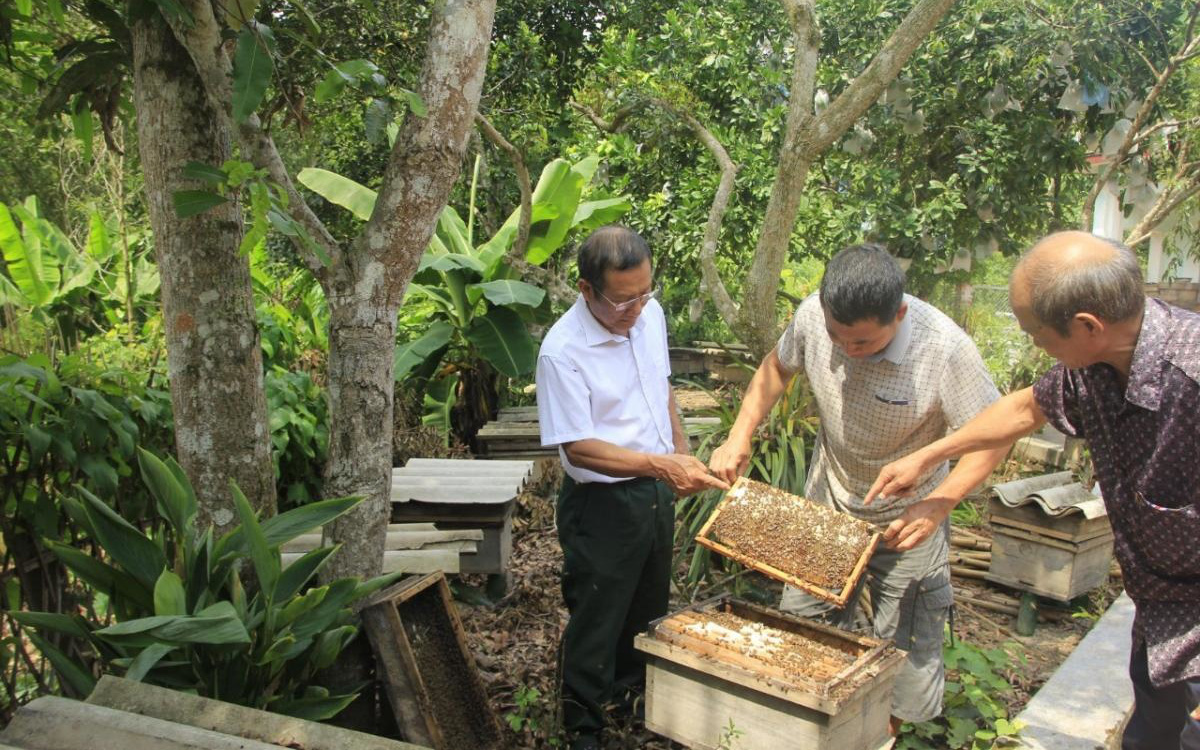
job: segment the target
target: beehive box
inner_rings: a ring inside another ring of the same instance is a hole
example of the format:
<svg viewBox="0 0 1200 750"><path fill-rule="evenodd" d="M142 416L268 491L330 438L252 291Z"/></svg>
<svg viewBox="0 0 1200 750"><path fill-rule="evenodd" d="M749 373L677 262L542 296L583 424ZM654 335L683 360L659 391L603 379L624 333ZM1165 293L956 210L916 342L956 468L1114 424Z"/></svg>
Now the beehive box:
<svg viewBox="0 0 1200 750"><path fill-rule="evenodd" d="M844 606L854 590L881 535L868 523L765 484L741 477L736 481L697 535L697 542L750 568L840 606Z"/></svg>
<svg viewBox="0 0 1200 750"><path fill-rule="evenodd" d="M905 657L888 643L848 633L804 619L784 614L723 596L657 620L634 644L647 658L646 728L691 748L710 750L727 746L732 733L737 747L807 750L873 750L887 743L893 681Z"/></svg>
<svg viewBox="0 0 1200 750"><path fill-rule="evenodd" d="M1055 600L1066 602L1104 584L1108 578L1113 554L1113 536L1111 532L1092 537L1080 542L1071 542L1019 528L995 525L993 529L991 560L987 575L988 580L1016 589L1030 592Z"/></svg>
<svg viewBox="0 0 1200 750"><path fill-rule="evenodd" d="M444 575L439 572L408 578L374 596L363 610L363 618L389 700L404 739L440 750L497 750L508 747L507 734L502 731L472 657Z"/></svg>

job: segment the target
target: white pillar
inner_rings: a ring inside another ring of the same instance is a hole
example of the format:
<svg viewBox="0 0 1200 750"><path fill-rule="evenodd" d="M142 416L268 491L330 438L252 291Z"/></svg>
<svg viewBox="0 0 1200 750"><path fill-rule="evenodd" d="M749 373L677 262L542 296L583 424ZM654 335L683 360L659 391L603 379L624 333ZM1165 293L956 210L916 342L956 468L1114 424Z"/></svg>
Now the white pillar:
<svg viewBox="0 0 1200 750"><path fill-rule="evenodd" d="M1122 226L1124 221L1118 187L1114 181L1108 181L1097 198L1094 210L1092 233L1099 236L1119 241L1123 239L1122 232Z"/></svg>

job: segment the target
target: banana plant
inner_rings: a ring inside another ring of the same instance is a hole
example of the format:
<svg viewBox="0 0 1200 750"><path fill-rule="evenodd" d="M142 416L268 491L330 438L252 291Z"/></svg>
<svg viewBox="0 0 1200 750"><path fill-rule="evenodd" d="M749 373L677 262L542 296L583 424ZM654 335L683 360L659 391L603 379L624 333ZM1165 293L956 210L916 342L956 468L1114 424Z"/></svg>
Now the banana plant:
<svg viewBox="0 0 1200 750"><path fill-rule="evenodd" d="M395 354L395 378L425 388L426 422L448 430L452 411L474 409L457 425L460 436L467 437L490 416L498 397L496 374L516 379L533 371L538 347L528 329L528 323L549 321L549 302L543 289L522 280L507 258L519 230L519 210L515 210L493 236L476 246L470 227L451 206L445 208L411 285L405 308L426 323L416 335L398 343ZM522 260L533 265L544 264L571 236L616 220L631 207L627 197L582 200L600 160L592 155L573 164L560 158L546 164L531 197L530 237ZM301 183L365 221L374 209L375 193L357 183L325 170L305 169L298 175ZM453 389L438 380L457 376Z"/></svg>
<svg viewBox="0 0 1200 750"><path fill-rule="evenodd" d="M92 621L78 614L11 612L54 667L61 680L77 694L86 695L96 681L88 665L77 663L42 637L51 632L79 639L106 671L231 702L313 720L329 719L352 701L356 694L334 695L314 683L316 672L331 665L358 631L349 605L400 578L401 572L363 581L350 577L315 587L309 583L337 547L318 547L283 568L280 549L284 543L342 515L358 503L360 498L340 498L311 503L260 522L236 484L230 487L241 524L217 540L211 527L200 531L195 522L198 508L195 493L179 465L141 450L139 460L142 477L154 497L161 522L148 533L129 523L97 496L81 488L79 498L64 499L69 515L103 548L104 556L93 556L71 545L47 540L52 553L85 584L107 596L116 622ZM253 569L255 590L242 587L241 568Z"/></svg>
<svg viewBox="0 0 1200 750"><path fill-rule="evenodd" d="M0 203L0 246L5 272L0 274L0 305L9 305L58 330L64 346L69 345L76 320L86 309L85 296L90 292L97 293L104 314L111 325L117 323L122 309L126 318L131 317L133 304L157 294L159 283L156 268L143 254L122 258L122 252L100 214L94 211L90 214L87 241L81 250L64 231L42 215L36 197L30 196L22 203L9 206Z"/></svg>

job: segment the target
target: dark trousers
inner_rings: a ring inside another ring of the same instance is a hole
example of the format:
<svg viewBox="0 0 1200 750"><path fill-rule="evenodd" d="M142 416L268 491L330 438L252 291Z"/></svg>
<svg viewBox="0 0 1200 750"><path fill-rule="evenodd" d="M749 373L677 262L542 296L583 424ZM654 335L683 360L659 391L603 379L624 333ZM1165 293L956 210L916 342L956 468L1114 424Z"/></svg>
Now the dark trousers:
<svg viewBox="0 0 1200 750"><path fill-rule="evenodd" d="M1135 638L1130 660L1129 672L1134 687L1135 707L1122 739L1122 750L1200 750L1200 721L1189 716L1200 704L1200 680L1187 680L1156 688L1150 681L1145 641Z"/></svg>
<svg viewBox="0 0 1200 750"><path fill-rule="evenodd" d="M604 726L606 706L627 700L627 694L644 684L644 660L633 646L634 635L645 630L649 622L667 613L671 567L675 494L663 483L643 477L613 484L577 483L566 477L557 503L557 529L564 556L562 590L570 615L563 637L563 716L565 729L573 734L598 732Z"/></svg>

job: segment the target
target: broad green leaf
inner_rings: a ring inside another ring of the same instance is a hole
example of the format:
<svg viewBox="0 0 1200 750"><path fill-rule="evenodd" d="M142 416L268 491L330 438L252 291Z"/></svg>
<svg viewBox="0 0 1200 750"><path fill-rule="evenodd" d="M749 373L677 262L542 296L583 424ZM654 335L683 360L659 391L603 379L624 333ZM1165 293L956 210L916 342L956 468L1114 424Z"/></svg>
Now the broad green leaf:
<svg viewBox="0 0 1200 750"><path fill-rule="evenodd" d="M358 633L357 629L350 624L321 633L317 638L309 664L314 669L324 669L332 665L342 650L354 637Z"/></svg>
<svg viewBox="0 0 1200 750"><path fill-rule="evenodd" d="M282 699L271 703L269 707L272 712L310 721L325 721L332 718L338 714L357 698L357 693L321 698Z"/></svg>
<svg viewBox="0 0 1200 750"><path fill-rule="evenodd" d="M201 190L185 190L173 192L172 197L172 202L177 217L182 219L197 215L228 202L228 199L213 192Z"/></svg>
<svg viewBox="0 0 1200 750"><path fill-rule="evenodd" d="M306 612L310 611L321 603L330 590L326 585L311 589L303 595L293 597L282 609L277 619L277 627L282 628L290 624Z"/></svg>
<svg viewBox="0 0 1200 750"><path fill-rule="evenodd" d="M80 696L87 696L94 689L96 681L93 675L79 667L70 657L34 633L27 633L29 639L49 660L62 680L67 684Z"/></svg>
<svg viewBox="0 0 1200 750"><path fill-rule="evenodd" d="M356 579L344 578L333 582L326 587L328 590L318 604L298 617L292 624L292 633L298 639L312 638L332 625L342 611L353 599L358 583Z"/></svg>
<svg viewBox="0 0 1200 750"><path fill-rule="evenodd" d="M154 497L160 513L169 520L177 533L183 534L190 528L198 510L195 497L189 485L181 485L179 476L168 465L146 450L139 448L138 457L141 476Z"/></svg>
<svg viewBox="0 0 1200 750"><path fill-rule="evenodd" d="M364 59L355 59L338 63L329 71L315 90L313 96L314 100L319 103L324 103L340 95L347 86L357 82L369 80L378 73L379 69L374 63Z"/></svg>
<svg viewBox="0 0 1200 750"><path fill-rule="evenodd" d="M572 224L582 191L587 180L581 170L574 169L565 160L556 159L545 167L533 194L533 201L551 203L559 209L558 216L546 224L539 224L537 230L532 232L526 251L526 260L536 265L543 263L561 246Z"/></svg>
<svg viewBox="0 0 1200 750"><path fill-rule="evenodd" d="M380 145L386 142L388 125L392 122L393 115L391 106L386 99L373 98L368 105L364 117L364 125L367 141L373 145Z"/></svg>
<svg viewBox="0 0 1200 750"><path fill-rule="evenodd" d="M235 507L240 518L243 534L246 539L255 571L263 591L272 597L281 571L279 552L268 544L259 522L247 499L231 478L230 487L233 495Z"/></svg>
<svg viewBox="0 0 1200 750"><path fill-rule="evenodd" d="M94 138L94 122L92 112L85 102L82 106L77 106L71 115L73 130L82 147L82 156L85 164L91 164Z"/></svg>
<svg viewBox="0 0 1200 750"><path fill-rule="evenodd" d="M261 523L261 528L269 546L273 547L278 546L298 536L330 522L351 509L362 500L357 497L330 499L304 505L272 517ZM231 552L246 553L248 549L243 530L239 527L228 533L219 543L216 554L221 557Z"/></svg>
<svg viewBox="0 0 1200 750"><path fill-rule="evenodd" d="M271 51L274 45L270 30L262 24L248 23L238 33L237 41L233 64L233 87L232 98L234 119L239 123L243 122L256 111L264 96L269 85L274 68Z"/></svg>
<svg viewBox="0 0 1200 750"><path fill-rule="evenodd" d="M455 253L467 256L474 256L473 247L467 235L467 228L465 223L455 210L451 206L446 206L439 215L436 231L437 235L445 245L450 253Z"/></svg>
<svg viewBox="0 0 1200 750"><path fill-rule="evenodd" d="M355 216L364 221L369 219L373 211L377 196L376 192L369 189L352 180L324 169L314 168L305 168L300 171L297 178L302 184L328 201L347 209Z"/></svg>
<svg viewBox="0 0 1200 750"><path fill-rule="evenodd" d="M116 250L116 245L112 242L103 218L99 212L93 210L89 217L89 232L86 247L87 254L97 262L103 263L112 258Z"/></svg>
<svg viewBox="0 0 1200 750"><path fill-rule="evenodd" d="M405 99L411 112L418 117L425 117L427 114L427 109L421 97L415 92L407 90L402 90L402 95Z"/></svg>
<svg viewBox="0 0 1200 750"><path fill-rule="evenodd" d="M572 227L586 230L613 223L630 210L633 206L627 197L619 197L592 201L582 201L577 207L572 222Z"/></svg>
<svg viewBox="0 0 1200 750"><path fill-rule="evenodd" d="M154 589L155 615L187 615L186 595L180 577L167 568L161 573Z"/></svg>
<svg viewBox="0 0 1200 750"><path fill-rule="evenodd" d="M466 269L482 276L485 270L483 263L471 255L452 253L437 255L427 253L422 256L418 271L429 269L445 272L460 269Z"/></svg>
<svg viewBox="0 0 1200 750"><path fill-rule="evenodd" d="M32 0L16 0L15 5L18 13L25 17L30 17L32 14Z"/></svg>
<svg viewBox="0 0 1200 750"><path fill-rule="evenodd" d="M97 635L116 642L132 637L144 636L174 643L196 643L217 644L250 643L250 637L241 621L233 613L214 616L157 616L140 618L123 622L95 631Z"/></svg>
<svg viewBox="0 0 1200 750"><path fill-rule="evenodd" d="M42 612L9 611L7 614L23 626L35 628L41 631L53 631L84 639L88 637L90 630L78 619L66 614Z"/></svg>
<svg viewBox="0 0 1200 750"><path fill-rule="evenodd" d="M444 320L437 320L432 323L427 331L417 339L396 346L394 357L394 377L397 382L401 381L416 367L422 363L432 354L446 345L454 334L454 328L450 323Z"/></svg>
<svg viewBox="0 0 1200 750"><path fill-rule="evenodd" d="M545 292L541 288L525 282L509 279L504 279L484 283L474 284L469 287L481 290L484 296L495 305L510 305L514 304L535 307L541 303L545 296Z"/></svg>
<svg viewBox="0 0 1200 750"><path fill-rule="evenodd" d="M3 255L9 276L14 284L31 306L40 307L49 303L59 283L59 265L56 258L44 252L35 228L26 222L27 237L23 239L7 206L0 202L0 251ZM18 213L24 212L18 208Z"/></svg>
<svg viewBox="0 0 1200 750"><path fill-rule="evenodd" d="M320 547L310 551L283 569L276 587L276 601L281 602L287 601L298 594L329 557L340 545L325 547Z"/></svg>
<svg viewBox="0 0 1200 750"><path fill-rule="evenodd" d="M161 549L143 533L118 515L114 510L86 489L77 485L78 490L85 500L85 510L106 553L119 565L148 589L153 589L167 562Z"/></svg>
<svg viewBox="0 0 1200 750"><path fill-rule="evenodd" d="M124 676L128 680L141 681L150 670L165 656L175 649L176 645L161 643L155 643L144 648L130 664Z"/></svg>
<svg viewBox="0 0 1200 750"><path fill-rule="evenodd" d="M515 378L530 372L536 363L537 347L520 316L508 308L499 307L490 309L485 315L475 317L465 333L467 339L492 366L505 375Z"/></svg>
<svg viewBox="0 0 1200 750"><path fill-rule="evenodd" d="M129 574L113 567L71 546L57 542L47 542L52 553L66 566L80 578L97 589L113 597L126 599L131 606L141 611L153 611L152 590L150 586L143 586Z"/></svg>
<svg viewBox="0 0 1200 750"><path fill-rule="evenodd" d="M225 183L227 175L221 168L196 161L190 161L184 166L182 173L185 178L202 182L215 186Z"/></svg>

